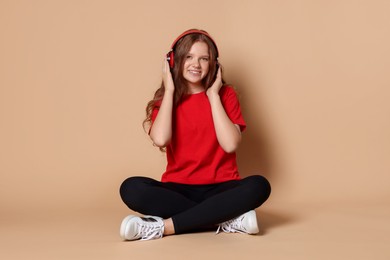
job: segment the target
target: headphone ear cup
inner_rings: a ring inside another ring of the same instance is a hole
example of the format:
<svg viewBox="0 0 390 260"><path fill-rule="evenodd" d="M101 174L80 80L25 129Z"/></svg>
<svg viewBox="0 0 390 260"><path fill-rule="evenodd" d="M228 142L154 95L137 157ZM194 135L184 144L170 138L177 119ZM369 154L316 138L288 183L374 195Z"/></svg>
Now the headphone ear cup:
<svg viewBox="0 0 390 260"><path fill-rule="evenodd" d="M174 65L174 53L175 52L171 51L167 54L167 59L169 63L170 68L173 69Z"/></svg>

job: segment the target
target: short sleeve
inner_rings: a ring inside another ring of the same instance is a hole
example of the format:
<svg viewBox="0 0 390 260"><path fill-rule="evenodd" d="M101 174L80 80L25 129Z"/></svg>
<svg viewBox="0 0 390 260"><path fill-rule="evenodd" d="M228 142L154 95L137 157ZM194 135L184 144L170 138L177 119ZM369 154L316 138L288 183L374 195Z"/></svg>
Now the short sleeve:
<svg viewBox="0 0 390 260"><path fill-rule="evenodd" d="M159 110L158 107L154 107L152 111L151 118L152 122L154 122L157 116Z"/></svg>
<svg viewBox="0 0 390 260"><path fill-rule="evenodd" d="M152 124L153 124L156 118L159 111L160 105L161 105L161 101L156 101L156 102L152 110L150 120L151 118L151 124L149 128L148 134L150 134Z"/></svg>
<svg viewBox="0 0 390 260"><path fill-rule="evenodd" d="M232 86L223 86L220 91L221 100L225 110L228 116L233 123L239 125L242 132L246 129L246 124L242 114L240 104L236 93Z"/></svg>
<svg viewBox="0 0 390 260"><path fill-rule="evenodd" d="M154 122L156 118L160 107L162 102L161 100L157 100L157 102L156 100L151 114L151 119L152 123Z"/></svg>

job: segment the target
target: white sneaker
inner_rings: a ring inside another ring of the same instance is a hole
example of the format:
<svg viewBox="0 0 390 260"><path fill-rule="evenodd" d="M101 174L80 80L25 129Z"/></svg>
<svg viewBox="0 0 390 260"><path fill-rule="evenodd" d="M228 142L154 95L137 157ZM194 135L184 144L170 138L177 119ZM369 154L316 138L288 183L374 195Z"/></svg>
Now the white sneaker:
<svg viewBox="0 0 390 260"><path fill-rule="evenodd" d="M140 217L132 215L129 215L122 221L120 229L120 236L125 240L147 240L161 238L163 237L164 227L163 219L159 217L151 216Z"/></svg>
<svg viewBox="0 0 390 260"><path fill-rule="evenodd" d="M258 229L256 213L254 210L252 210L231 220L221 223L218 228L216 234L218 234L221 230L224 232L229 233L233 233L237 232L238 233L251 234L255 234L259 233L259 229Z"/></svg>

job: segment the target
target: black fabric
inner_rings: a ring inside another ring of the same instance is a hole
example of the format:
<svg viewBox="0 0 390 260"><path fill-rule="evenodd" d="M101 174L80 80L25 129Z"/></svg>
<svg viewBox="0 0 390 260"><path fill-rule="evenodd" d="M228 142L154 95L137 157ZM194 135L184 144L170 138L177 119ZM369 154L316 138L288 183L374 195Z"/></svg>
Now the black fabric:
<svg viewBox="0 0 390 260"><path fill-rule="evenodd" d="M142 214L157 216L161 217L165 219L172 218L174 225L176 234L191 232L229 220L257 207L263 204L269 197L271 190L270 183L262 176L254 175L242 179L215 184L203 185L190 185L174 183L163 183L147 177L130 177L123 182L120 188L120 195L125 204L131 209Z"/></svg>

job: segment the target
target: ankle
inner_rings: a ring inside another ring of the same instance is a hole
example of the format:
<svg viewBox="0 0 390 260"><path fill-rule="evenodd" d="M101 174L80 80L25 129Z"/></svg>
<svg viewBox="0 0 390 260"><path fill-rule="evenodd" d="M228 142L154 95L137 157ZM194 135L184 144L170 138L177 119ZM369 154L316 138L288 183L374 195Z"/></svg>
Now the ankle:
<svg viewBox="0 0 390 260"><path fill-rule="evenodd" d="M163 234L164 236L171 235L175 234L175 229L173 223L172 218L167 219L163 220L164 226L164 230Z"/></svg>

